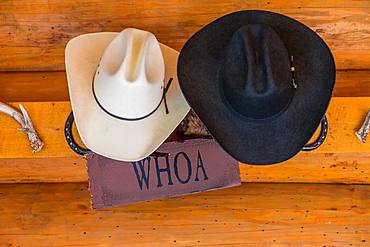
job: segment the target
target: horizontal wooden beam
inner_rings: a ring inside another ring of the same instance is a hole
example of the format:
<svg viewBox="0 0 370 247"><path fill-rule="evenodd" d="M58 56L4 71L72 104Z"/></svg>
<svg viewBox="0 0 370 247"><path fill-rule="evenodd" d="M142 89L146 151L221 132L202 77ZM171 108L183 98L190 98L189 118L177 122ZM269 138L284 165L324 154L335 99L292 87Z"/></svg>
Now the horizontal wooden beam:
<svg viewBox="0 0 370 247"><path fill-rule="evenodd" d="M106 1L91 1L87 2L82 0L52 1L35 0L28 2L7 1L0 6L0 52L1 56L0 65L0 71L31 71L64 70L64 49L68 40L80 34L93 32L108 31L120 31L127 27L135 27L151 31L157 36L159 41L179 50L190 36L211 21L225 14L235 11L249 9L266 9L285 14L302 22L318 33L328 44L334 55L338 69L370 69L370 28L368 24L370 20L370 8L368 2L354 0L342 1L295 1L275 1L263 0L241 1L237 0L225 1L220 0L203 2L173 0L165 1L131 1L124 3L112 0Z"/></svg>
<svg viewBox="0 0 370 247"><path fill-rule="evenodd" d="M320 0L309 0L311 1L303 0L290 1L280 0L261 0L261 7L274 9L275 8L366 8L370 7L370 2L366 0L328 0L324 1Z"/></svg>
<svg viewBox="0 0 370 247"><path fill-rule="evenodd" d="M355 137L354 131L359 128L370 104L370 97L344 98L333 97L327 113L329 124L329 134L326 141L318 150L311 152L302 152L287 162L270 166L253 166L240 164L242 181L247 182L301 182L324 183L370 183L370 142L364 144ZM0 123L2 127L0 131L0 183L11 182L78 182L87 180L85 160L71 151L65 141L63 130L65 121L71 110L69 102L29 102L23 104L29 112L39 133L45 144L45 148L37 154L32 154L25 135L17 130L18 126L12 119L0 114Z"/></svg>
<svg viewBox="0 0 370 247"><path fill-rule="evenodd" d="M43 71L41 72L0 72L0 82L2 87L0 91L0 98L2 102L33 102L37 101L41 102L52 101L69 101L68 86L65 72L55 72ZM369 72L369 79L370 77L370 70Z"/></svg>
<svg viewBox="0 0 370 247"><path fill-rule="evenodd" d="M29 102L64 101L68 101L69 99L66 75L64 71L58 72L0 72L0 80L2 87L0 91L0 100L7 102L13 102L24 101ZM339 97L363 97L370 96L370 70L341 70L337 72L334 92L334 96Z"/></svg>
<svg viewBox="0 0 370 247"><path fill-rule="evenodd" d="M71 110L69 102L26 102L22 103L29 112L40 135L45 141L45 147L40 153L32 154L29 149L26 136L21 132L16 132L17 123L5 115L0 115L0 122L3 126L0 130L1 135L0 150L0 158L41 158L64 157L70 157L77 156L69 148L64 137L64 127L65 121ZM369 108L370 102L370 97L334 97L331 101L327 113L329 124L329 133L327 138L323 145L318 149L309 153L357 153L361 152L366 153L370 152L370 141L364 144L357 139L354 134L355 130L359 128ZM9 103L15 107L19 103Z"/></svg>
<svg viewBox="0 0 370 247"><path fill-rule="evenodd" d="M240 167L241 178L242 182L267 182L306 183L332 183L355 184L370 184L370 153L343 153L337 154L333 153L321 154L311 154L301 153L290 160L283 163L269 166L254 166L241 164ZM86 162L83 158L77 157L63 157L61 158L47 158L33 159L29 158L5 159L0 159L0 183L28 183L51 182L86 182L88 179L86 166Z"/></svg>
<svg viewBox="0 0 370 247"><path fill-rule="evenodd" d="M366 185L271 184L249 183L238 187L188 196L142 203L134 205L94 211L90 210L90 196L86 183L35 184L0 185L0 240L6 246L134 246L274 246L368 246L370 231L369 227L370 215L370 186Z"/></svg>
<svg viewBox="0 0 370 247"><path fill-rule="evenodd" d="M342 71L337 71L336 76L336 81L333 95L336 97L370 97L370 70L346 70Z"/></svg>

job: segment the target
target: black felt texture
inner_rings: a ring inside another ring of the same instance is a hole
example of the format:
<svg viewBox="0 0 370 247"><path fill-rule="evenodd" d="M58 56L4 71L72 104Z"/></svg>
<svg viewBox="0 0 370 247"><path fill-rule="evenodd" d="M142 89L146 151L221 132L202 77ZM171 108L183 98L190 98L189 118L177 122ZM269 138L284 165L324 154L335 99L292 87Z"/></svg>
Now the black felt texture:
<svg viewBox="0 0 370 247"><path fill-rule="evenodd" d="M332 93L335 81L335 65L333 57L327 45L315 32L299 22L283 15L266 11L249 10L232 13L215 20L193 35L186 43L180 53L178 64L178 76L181 88L188 102L212 135L227 152L241 162L252 164L271 164L284 161L297 154L313 135L327 109ZM298 88L293 88L290 67L290 56L294 56L295 78Z"/></svg>

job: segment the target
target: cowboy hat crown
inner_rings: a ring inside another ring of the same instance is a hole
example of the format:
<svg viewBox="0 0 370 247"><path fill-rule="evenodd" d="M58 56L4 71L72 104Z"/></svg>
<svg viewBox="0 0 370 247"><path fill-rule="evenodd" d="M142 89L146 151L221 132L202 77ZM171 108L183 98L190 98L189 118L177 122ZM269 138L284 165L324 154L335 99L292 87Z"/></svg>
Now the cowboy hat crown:
<svg viewBox="0 0 370 247"><path fill-rule="evenodd" d="M226 49L225 60L220 73L223 77L223 87L226 98L229 103L237 112L246 117L254 119L260 119L272 117L282 111L290 102L294 92L294 85L292 79L291 65L286 47L276 32L270 27L266 25L256 24L249 24L241 27L234 33Z"/></svg>
<svg viewBox="0 0 370 247"><path fill-rule="evenodd" d="M165 67L161 50L158 42L153 34L145 31L132 28L127 28L118 35L109 45L106 49L102 57L95 75L93 85L94 94L97 101L104 110L111 115L126 119L135 119L140 118L149 114L160 104L163 95Z"/></svg>

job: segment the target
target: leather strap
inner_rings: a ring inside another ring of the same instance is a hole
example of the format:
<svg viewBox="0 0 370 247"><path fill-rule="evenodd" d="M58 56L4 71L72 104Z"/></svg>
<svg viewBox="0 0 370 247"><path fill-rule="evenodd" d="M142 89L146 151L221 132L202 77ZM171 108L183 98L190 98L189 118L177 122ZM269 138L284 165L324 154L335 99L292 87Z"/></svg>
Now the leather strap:
<svg viewBox="0 0 370 247"><path fill-rule="evenodd" d="M80 155L84 155L92 152L91 150L84 148L80 147L76 142L72 134L72 126L74 119L73 113L72 111L69 115L65 124L64 132L65 134L66 140L71 149L76 153Z"/></svg>
<svg viewBox="0 0 370 247"><path fill-rule="evenodd" d="M321 128L320 133L318 137L313 143L307 144L302 148L302 151L311 151L316 149L321 146L325 139L327 135L328 131L328 122L326 116L327 115L324 115L321 121Z"/></svg>

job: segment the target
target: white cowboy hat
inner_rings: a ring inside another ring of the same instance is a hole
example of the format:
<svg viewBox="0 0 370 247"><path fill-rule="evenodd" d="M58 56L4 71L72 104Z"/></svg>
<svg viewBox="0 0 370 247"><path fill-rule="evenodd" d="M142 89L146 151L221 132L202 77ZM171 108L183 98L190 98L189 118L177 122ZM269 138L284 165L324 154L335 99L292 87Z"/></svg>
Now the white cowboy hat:
<svg viewBox="0 0 370 247"><path fill-rule="evenodd" d="M65 59L70 98L77 129L83 142L88 148L96 153L113 159L125 161L135 161L145 158L157 149L167 138L187 114L190 109L179 87L177 76L177 61L179 53L166 45L160 44L152 33L132 28L128 28L119 33L109 32L86 34L74 38L68 42L65 52Z"/></svg>

